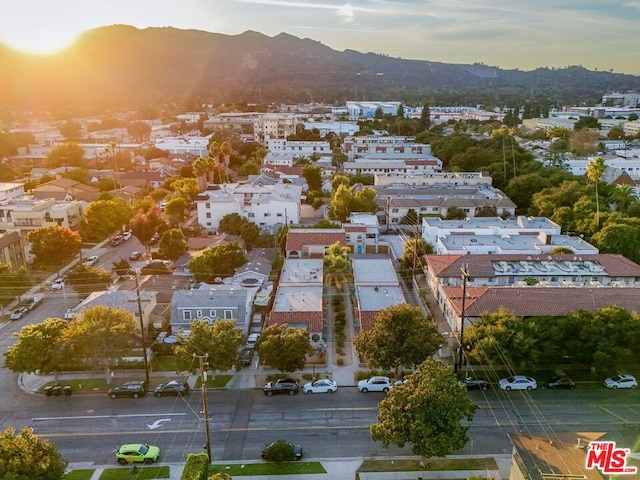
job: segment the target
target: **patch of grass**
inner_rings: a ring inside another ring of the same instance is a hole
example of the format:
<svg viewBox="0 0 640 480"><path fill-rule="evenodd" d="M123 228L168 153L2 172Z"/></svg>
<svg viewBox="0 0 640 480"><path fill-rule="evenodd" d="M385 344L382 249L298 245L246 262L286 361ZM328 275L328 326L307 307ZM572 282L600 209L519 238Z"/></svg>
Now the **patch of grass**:
<svg viewBox="0 0 640 480"><path fill-rule="evenodd" d="M84 392L106 392L109 388L105 378L90 378L86 379L61 380L57 383L62 386L71 385L73 393ZM56 386L56 381L52 381L44 384L40 389L41 394L46 386ZM118 381L113 381L113 384L118 384Z"/></svg>
<svg viewBox="0 0 640 480"><path fill-rule="evenodd" d="M92 476L94 472L94 469L78 469L71 471L62 478L65 480L89 480Z"/></svg>
<svg viewBox="0 0 640 480"><path fill-rule="evenodd" d="M387 472L410 471L431 471L472 470L498 470L498 466L494 459L490 457L484 458L466 458L460 459L438 458L429 460L427 467L422 467L417 459L413 460L365 460L359 468L357 472Z"/></svg>
<svg viewBox="0 0 640 480"><path fill-rule="evenodd" d="M177 363L175 355L159 355L154 357L152 364L153 371L177 371Z"/></svg>
<svg viewBox="0 0 640 480"><path fill-rule="evenodd" d="M170 470L168 466L160 466L156 467L152 466L137 466L135 473L132 466L125 466L127 467L105 469L101 475L99 480L146 480L155 479L170 478Z"/></svg>
<svg viewBox="0 0 640 480"><path fill-rule="evenodd" d="M217 375L214 377L208 376L206 384L207 388L220 388L225 386L229 382L233 375L227 375L221 374L223 375ZM202 383L201 382L201 377L198 377L194 389L201 388Z"/></svg>
<svg viewBox="0 0 640 480"><path fill-rule="evenodd" d="M217 473L227 473L233 477L238 476L265 475L283 475L288 474L292 475L311 474L321 474L326 472L322 465L318 462L287 462L280 464L264 462L264 463L230 464L229 465L221 464L211 465L209 469L209 475Z"/></svg>

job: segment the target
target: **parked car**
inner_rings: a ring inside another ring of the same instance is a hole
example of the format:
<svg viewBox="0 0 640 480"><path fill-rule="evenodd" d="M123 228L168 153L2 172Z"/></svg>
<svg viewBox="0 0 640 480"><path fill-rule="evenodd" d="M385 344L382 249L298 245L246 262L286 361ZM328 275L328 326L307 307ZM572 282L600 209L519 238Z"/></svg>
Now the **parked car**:
<svg viewBox="0 0 640 480"><path fill-rule="evenodd" d="M112 388L108 390L107 394L110 398L115 399L121 397L130 397L137 398L142 395L146 394L147 390L146 381L132 381Z"/></svg>
<svg viewBox="0 0 640 480"><path fill-rule="evenodd" d="M283 444L288 447L291 451L291 456L288 460L300 460L303 455L303 451L300 445L290 443L283 440L278 440L277 442L273 442L269 444L265 445L265 446L261 453L261 458L265 459L268 449L275 447L276 444Z"/></svg>
<svg viewBox="0 0 640 480"><path fill-rule="evenodd" d="M458 380L458 384L462 387L472 391L474 389L479 390L488 390L490 387L490 383L483 379L479 379L467 377L463 380Z"/></svg>
<svg viewBox="0 0 640 480"><path fill-rule="evenodd" d="M166 260L155 259L147 262L148 263L141 268L141 273L146 275L157 274L171 274L174 269L173 262Z"/></svg>
<svg viewBox="0 0 640 480"><path fill-rule="evenodd" d="M559 375L551 378L545 385L547 388L556 389L558 388L571 389L575 388L575 384L573 380L567 376L563 375Z"/></svg>
<svg viewBox="0 0 640 480"><path fill-rule="evenodd" d="M307 383L303 386L303 393L307 394L320 393L333 393L337 391L337 384L335 381L328 379L320 379L313 382Z"/></svg>
<svg viewBox="0 0 640 480"><path fill-rule="evenodd" d="M125 444L119 447L119 448L116 452L116 459L119 464L126 465L132 463L143 463L148 464L156 462L158 460L160 453L160 449L159 447L146 444Z"/></svg>
<svg viewBox="0 0 640 480"><path fill-rule="evenodd" d="M255 348L255 344L256 344L260 337L260 333L251 333L248 337L246 343L246 348Z"/></svg>
<svg viewBox="0 0 640 480"><path fill-rule="evenodd" d="M186 381L176 380L172 380L165 383L161 383L154 388L154 394L156 397L160 397L168 395L172 395L177 396L185 395L189 393L189 385Z"/></svg>
<svg viewBox="0 0 640 480"><path fill-rule="evenodd" d="M133 261L137 260L142 256L142 252L138 251L133 251L129 256L129 260L133 260Z"/></svg>
<svg viewBox="0 0 640 480"><path fill-rule="evenodd" d="M241 361L242 365L250 365L252 361L254 353L254 349L248 348L243 348L240 355Z"/></svg>
<svg viewBox="0 0 640 480"><path fill-rule="evenodd" d="M392 385L389 377L383 376L375 376L368 379L363 380L359 381L357 387L359 391L363 393L372 392L388 392Z"/></svg>
<svg viewBox="0 0 640 480"><path fill-rule="evenodd" d="M65 285L64 279L62 278L58 278L51 284L51 288L54 290L56 290L63 289Z"/></svg>
<svg viewBox="0 0 640 480"><path fill-rule="evenodd" d="M274 394L285 394L294 395L300 390L300 386L297 380L288 378L283 379L279 379L275 381L267 383L263 388L263 392L268 396L272 396Z"/></svg>
<svg viewBox="0 0 640 480"><path fill-rule="evenodd" d="M122 235L116 235L116 236L112 238L111 243L112 246L117 246L121 245L124 241L124 239Z"/></svg>
<svg viewBox="0 0 640 480"><path fill-rule="evenodd" d="M25 306L30 310L32 310L42 303L42 297L38 296L35 296L30 299L26 301Z"/></svg>
<svg viewBox="0 0 640 480"><path fill-rule="evenodd" d="M124 241L125 241L129 240L132 236L132 231L130 230L127 231L122 234L122 237Z"/></svg>
<svg viewBox="0 0 640 480"><path fill-rule="evenodd" d="M608 378L604 380L604 384L607 388L614 389L634 389L638 386L636 378L634 376L627 374L620 374L615 376Z"/></svg>
<svg viewBox="0 0 640 480"><path fill-rule="evenodd" d="M154 245L159 242L160 237L160 233L156 232L157 233L154 233L149 242L150 245Z"/></svg>
<svg viewBox="0 0 640 480"><path fill-rule="evenodd" d="M73 309L67 309L64 314L64 319L67 320L72 320L74 315L74 313Z"/></svg>
<svg viewBox="0 0 640 480"><path fill-rule="evenodd" d="M98 257L96 256L89 256L83 263L83 265L88 266L94 266L98 261Z"/></svg>
<svg viewBox="0 0 640 480"><path fill-rule="evenodd" d="M10 319L13 320L20 320L23 316L27 314L29 310L26 306L20 306L13 310L11 314L10 315Z"/></svg>
<svg viewBox="0 0 640 480"><path fill-rule="evenodd" d="M499 387L503 390L509 391L512 390L527 390L529 391L537 388L537 384L536 380L531 377L526 376L522 375L515 375L506 378L500 379L499 383Z"/></svg>

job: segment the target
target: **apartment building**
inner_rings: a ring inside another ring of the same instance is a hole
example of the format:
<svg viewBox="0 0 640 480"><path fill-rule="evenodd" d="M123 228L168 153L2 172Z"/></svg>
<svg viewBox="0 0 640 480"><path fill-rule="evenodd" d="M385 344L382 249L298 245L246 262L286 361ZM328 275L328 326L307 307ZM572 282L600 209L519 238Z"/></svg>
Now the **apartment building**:
<svg viewBox="0 0 640 480"><path fill-rule="evenodd" d="M80 228L82 217L82 207L81 202L73 200L69 201L58 201L52 198L44 199L37 199L31 196L24 196L0 201L0 230L18 230L26 232L47 226L58 225L76 230Z"/></svg>

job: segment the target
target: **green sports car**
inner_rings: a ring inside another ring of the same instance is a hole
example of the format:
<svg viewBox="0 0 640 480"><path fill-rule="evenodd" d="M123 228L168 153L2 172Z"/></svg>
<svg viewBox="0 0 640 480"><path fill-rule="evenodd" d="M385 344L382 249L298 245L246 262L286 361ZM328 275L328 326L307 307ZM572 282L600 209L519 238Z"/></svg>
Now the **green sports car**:
<svg viewBox="0 0 640 480"><path fill-rule="evenodd" d="M121 446L116 453L116 460L123 465L142 462L148 464L155 462L159 458L160 452L160 447L137 443L139 444L126 444Z"/></svg>

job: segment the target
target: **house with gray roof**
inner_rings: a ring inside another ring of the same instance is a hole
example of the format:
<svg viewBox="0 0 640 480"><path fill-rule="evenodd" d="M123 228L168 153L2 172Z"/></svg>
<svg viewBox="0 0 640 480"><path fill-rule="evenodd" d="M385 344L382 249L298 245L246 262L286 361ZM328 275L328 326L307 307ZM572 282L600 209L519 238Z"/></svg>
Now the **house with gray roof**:
<svg viewBox="0 0 640 480"><path fill-rule="evenodd" d="M93 292L88 296L78 305L73 310L74 314L80 313L89 308L97 306L104 306L124 309L131 313L135 319L135 324L137 328L140 324L140 311L142 311L142 319L145 329L150 327L152 313L157 304L157 292L153 291L144 291L140 292L140 306L138 306L138 297L135 291L125 290L119 290L117 291L105 291Z"/></svg>
<svg viewBox="0 0 640 480"><path fill-rule="evenodd" d="M212 325L217 319L236 320L236 327L241 329L246 334L249 328L252 296L251 291L240 286L219 284L213 285L202 284L199 288L188 290L178 290L174 291L171 303L170 324L172 332L175 333L181 329L189 330L192 321L205 321Z"/></svg>

